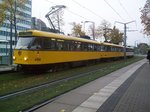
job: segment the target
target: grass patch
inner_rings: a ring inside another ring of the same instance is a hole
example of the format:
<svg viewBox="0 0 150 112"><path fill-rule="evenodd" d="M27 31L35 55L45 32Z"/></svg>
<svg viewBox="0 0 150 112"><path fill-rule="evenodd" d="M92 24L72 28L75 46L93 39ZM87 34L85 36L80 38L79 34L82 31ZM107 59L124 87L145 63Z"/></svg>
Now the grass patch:
<svg viewBox="0 0 150 112"><path fill-rule="evenodd" d="M125 61L119 61L111 63L110 62L108 67L106 68L101 69L100 71L96 71L95 73L92 73L82 77L70 80L67 80L58 84L53 85L43 89L36 91L35 91L31 93L20 95L16 97L13 97L8 99L2 100L0 101L0 105L1 111L6 112L14 112L26 109L32 107L32 106L41 102L43 102L59 95L66 92L78 87L84 84L94 80L111 72L128 65L132 63L141 59L142 58L131 58L133 59L128 59L128 60L124 62ZM78 72L80 72L85 70L89 70L90 72L90 67L89 67L84 67L79 69L82 70ZM72 71L66 71L71 73L74 71L70 70ZM92 66L91 67L96 67L96 65ZM110 64L112 65L114 66L110 66ZM104 66L106 66L105 64ZM74 72L76 72L75 70Z"/></svg>
<svg viewBox="0 0 150 112"><path fill-rule="evenodd" d="M19 73L21 74L16 73L0 75L0 95L3 95L17 91L32 87L43 83L49 82L54 80L58 80L63 78L72 76L84 73L95 70L96 69L112 66L120 63L124 63L125 62L123 61L116 61L114 62L104 63L92 66L84 67L77 68L65 71L58 72L52 73L40 74L29 74ZM142 58L140 57L134 57L136 58L128 59L125 63L137 60Z"/></svg>

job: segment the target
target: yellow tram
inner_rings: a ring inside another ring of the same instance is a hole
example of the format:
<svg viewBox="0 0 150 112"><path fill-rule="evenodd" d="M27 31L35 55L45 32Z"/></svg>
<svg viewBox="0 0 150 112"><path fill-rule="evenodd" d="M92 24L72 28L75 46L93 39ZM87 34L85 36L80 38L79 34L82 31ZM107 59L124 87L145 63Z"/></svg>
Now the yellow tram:
<svg viewBox="0 0 150 112"><path fill-rule="evenodd" d="M75 37L68 36L64 35L47 32L35 30L30 30L23 32L19 32L19 39L16 46L14 50L14 54L13 59L15 64L17 64L23 68L25 70L46 70L54 68L58 65L62 65L63 66L64 64L69 66L73 63L80 62L85 63L88 61L95 60L108 59L120 58L124 56L123 51L123 46L114 44L106 43L101 43L92 40ZM133 56L133 49L129 48L127 48L127 56Z"/></svg>

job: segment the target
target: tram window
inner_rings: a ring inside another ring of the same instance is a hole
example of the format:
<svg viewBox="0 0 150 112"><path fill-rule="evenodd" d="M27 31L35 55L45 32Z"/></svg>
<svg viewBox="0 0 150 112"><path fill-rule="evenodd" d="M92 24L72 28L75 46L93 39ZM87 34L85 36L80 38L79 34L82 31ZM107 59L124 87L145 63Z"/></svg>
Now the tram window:
<svg viewBox="0 0 150 112"><path fill-rule="evenodd" d="M107 46L104 46L104 51L107 51Z"/></svg>
<svg viewBox="0 0 150 112"><path fill-rule="evenodd" d="M30 47L33 49L41 49L42 45L42 39L40 38L35 38L35 39L32 46Z"/></svg>
<svg viewBox="0 0 150 112"><path fill-rule="evenodd" d="M77 42L76 45L76 50L79 51L81 50L81 42Z"/></svg>
<svg viewBox="0 0 150 112"><path fill-rule="evenodd" d="M131 48L128 49L130 50L128 51L133 52L133 49Z"/></svg>
<svg viewBox="0 0 150 112"><path fill-rule="evenodd" d="M120 52L120 48L118 46L117 48L117 52Z"/></svg>
<svg viewBox="0 0 150 112"><path fill-rule="evenodd" d="M114 51L117 52L117 47L114 47Z"/></svg>
<svg viewBox="0 0 150 112"><path fill-rule="evenodd" d="M99 45L97 45L97 51L101 51L101 46Z"/></svg>
<svg viewBox="0 0 150 112"><path fill-rule="evenodd" d="M81 51L84 51L84 45L85 44L81 43Z"/></svg>
<svg viewBox="0 0 150 112"><path fill-rule="evenodd" d="M61 42L57 42L57 50L63 50L63 43Z"/></svg>
<svg viewBox="0 0 150 112"><path fill-rule="evenodd" d="M118 47L116 47L116 52L119 52L120 50L120 48Z"/></svg>
<svg viewBox="0 0 150 112"><path fill-rule="evenodd" d="M115 47L112 46L111 49L112 53L113 52L115 51Z"/></svg>
<svg viewBox="0 0 150 112"><path fill-rule="evenodd" d="M76 51L77 49L77 43L75 41L73 50Z"/></svg>
<svg viewBox="0 0 150 112"><path fill-rule="evenodd" d="M82 50L84 51L88 51L88 44L86 43L82 43Z"/></svg>
<svg viewBox="0 0 150 112"><path fill-rule="evenodd" d="M108 51L108 50L107 46L104 46L104 51Z"/></svg>
<svg viewBox="0 0 150 112"><path fill-rule="evenodd" d="M85 51L88 51L88 44L86 42L84 45Z"/></svg>
<svg viewBox="0 0 150 112"><path fill-rule="evenodd" d="M130 50L131 49L127 48L127 52L130 52Z"/></svg>
<svg viewBox="0 0 150 112"><path fill-rule="evenodd" d="M121 52L121 49L123 48L118 48L118 52Z"/></svg>
<svg viewBox="0 0 150 112"><path fill-rule="evenodd" d="M76 51L80 51L81 49L81 42L75 42L74 45L74 50Z"/></svg>
<svg viewBox="0 0 150 112"><path fill-rule="evenodd" d="M118 52L118 48L116 47L115 46L115 51Z"/></svg>
<svg viewBox="0 0 150 112"><path fill-rule="evenodd" d="M105 51L105 46L101 46L101 51Z"/></svg>
<svg viewBox="0 0 150 112"><path fill-rule="evenodd" d="M119 51L117 46L116 48L116 52L118 52Z"/></svg>
<svg viewBox="0 0 150 112"><path fill-rule="evenodd" d="M94 51L97 51L98 45L94 44Z"/></svg>
<svg viewBox="0 0 150 112"><path fill-rule="evenodd" d="M119 52L123 51L122 50L122 48L119 48Z"/></svg>
<svg viewBox="0 0 150 112"><path fill-rule="evenodd" d="M119 46L118 48L117 46L117 52L121 51L120 50Z"/></svg>
<svg viewBox="0 0 150 112"><path fill-rule="evenodd" d="M69 41L65 41L63 44L63 50L67 50L67 52L70 48L70 43L69 45L70 42Z"/></svg>
<svg viewBox="0 0 150 112"><path fill-rule="evenodd" d="M119 52L119 48L117 46L115 50L117 52Z"/></svg>
<svg viewBox="0 0 150 112"><path fill-rule="evenodd" d="M55 39L51 39L51 50L55 50L56 48L56 40Z"/></svg>
<svg viewBox="0 0 150 112"><path fill-rule="evenodd" d="M88 44L88 49L89 51L93 51L94 47L93 48L93 44Z"/></svg>
<svg viewBox="0 0 150 112"><path fill-rule="evenodd" d="M56 42L56 46L57 50L63 50L63 46L64 40L58 39Z"/></svg>
<svg viewBox="0 0 150 112"><path fill-rule="evenodd" d="M132 52L132 49L128 48L127 47L127 52Z"/></svg>
<svg viewBox="0 0 150 112"><path fill-rule="evenodd" d="M121 52L121 48L119 46L117 49L117 52Z"/></svg>
<svg viewBox="0 0 150 112"><path fill-rule="evenodd" d="M73 51L74 49L74 41L70 41L69 44L69 50Z"/></svg>
<svg viewBox="0 0 150 112"><path fill-rule="evenodd" d="M50 49L51 47L51 40L47 38L44 38L43 40L43 44L42 48L45 49Z"/></svg>
<svg viewBox="0 0 150 112"><path fill-rule="evenodd" d="M106 46L106 48L107 50L105 51L111 51L111 46Z"/></svg>

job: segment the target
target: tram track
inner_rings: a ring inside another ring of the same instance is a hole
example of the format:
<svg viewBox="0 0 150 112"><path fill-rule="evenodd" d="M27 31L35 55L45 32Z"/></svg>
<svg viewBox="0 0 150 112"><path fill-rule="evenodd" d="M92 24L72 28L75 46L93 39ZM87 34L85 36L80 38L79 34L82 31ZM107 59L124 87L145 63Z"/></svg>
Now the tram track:
<svg viewBox="0 0 150 112"><path fill-rule="evenodd" d="M0 96L0 100L6 99L19 95L32 92L45 88L49 86L53 85L66 81L74 79L85 76L89 74L93 74L93 73L106 70L112 66L112 67L117 66L118 66L118 64L114 65L113 63L112 65L110 64L111 65L107 64L109 65L99 67L95 69L96 68L92 68L92 70L90 69L91 70L86 70L89 72L85 72L85 71L81 73L77 74L79 73L76 74L76 72L73 76L69 76L69 75L64 78L60 78L60 79L53 80L46 82L45 82L41 84L33 85L35 86L24 88L26 89L17 90L14 92L7 93L3 95Z"/></svg>
<svg viewBox="0 0 150 112"><path fill-rule="evenodd" d="M1 96L0 95L0 100L4 99L8 99L8 98L22 94L28 93L34 91L44 88L45 88L52 85L63 82L64 81L65 81L77 78L88 75L89 74L97 72L107 68L108 67L103 67L105 68L98 69L88 72L85 73L81 73L81 74L70 77L65 78L58 80L56 80L44 83L45 84L41 84L30 88L25 89L15 92Z"/></svg>

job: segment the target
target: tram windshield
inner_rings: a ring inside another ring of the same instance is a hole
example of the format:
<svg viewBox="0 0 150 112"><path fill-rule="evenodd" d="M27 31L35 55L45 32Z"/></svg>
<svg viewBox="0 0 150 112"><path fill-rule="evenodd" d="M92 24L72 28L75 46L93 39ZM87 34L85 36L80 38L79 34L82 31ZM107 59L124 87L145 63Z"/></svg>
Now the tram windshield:
<svg viewBox="0 0 150 112"><path fill-rule="evenodd" d="M43 39L39 37L19 37L19 40L18 41L15 49L41 49L42 45Z"/></svg>
<svg viewBox="0 0 150 112"><path fill-rule="evenodd" d="M19 37L19 39L16 46L16 49L28 49L28 48L32 43L34 41L35 37Z"/></svg>

